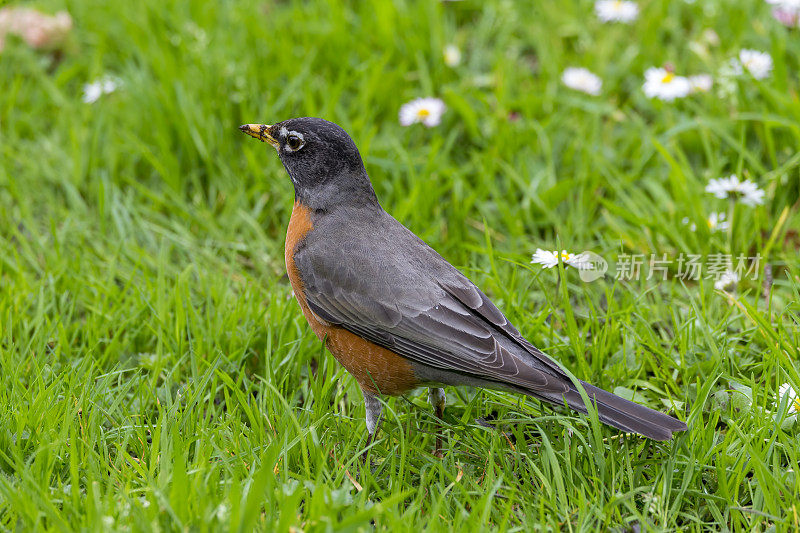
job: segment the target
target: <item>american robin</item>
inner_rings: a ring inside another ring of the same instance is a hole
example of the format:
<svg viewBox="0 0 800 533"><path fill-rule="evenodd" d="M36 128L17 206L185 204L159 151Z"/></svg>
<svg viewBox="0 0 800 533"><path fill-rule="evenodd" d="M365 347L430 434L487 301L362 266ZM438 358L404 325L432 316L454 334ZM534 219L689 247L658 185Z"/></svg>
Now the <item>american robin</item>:
<svg viewBox="0 0 800 533"><path fill-rule="evenodd" d="M285 265L294 294L310 327L340 363L355 377L363 392L369 443L378 427L382 406L378 395L400 395L420 386L429 387L429 399L440 419L445 403L444 385L466 385L511 391L586 413L588 408L579 390L580 386L596 408L599 420L610 426L657 440L669 440L673 432L687 430L686 423L571 377L554 361L526 340L480 289L428 245L391 216L380 205L354 141L338 125L319 118L294 118L272 125L247 124L240 130L275 147L295 189L295 200L286 236Z"/></svg>

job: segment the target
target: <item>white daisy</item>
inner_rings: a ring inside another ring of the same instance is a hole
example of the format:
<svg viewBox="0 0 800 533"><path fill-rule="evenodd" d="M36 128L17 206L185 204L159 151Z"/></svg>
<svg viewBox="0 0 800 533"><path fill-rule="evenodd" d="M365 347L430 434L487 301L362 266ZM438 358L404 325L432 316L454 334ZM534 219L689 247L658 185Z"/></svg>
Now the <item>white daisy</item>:
<svg viewBox="0 0 800 533"><path fill-rule="evenodd" d="M532 256L531 264L540 264L545 268L552 268L558 264L559 258L559 254L557 250L551 251L538 248ZM580 270L584 270L590 267L588 262L589 258L584 253L572 254L563 249L560 254L561 259L564 264Z"/></svg>
<svg viewBox="0 0 800 533"><path fill-rule="evenodd" d="M777 7L772 10L772 14L775 19L785 26L791 28L800 26L800 12L780 7Z"/></svg>
<svg viewBox="0 0 800 533"><path fill-rule="evenodd" d="M599 0L595 2L595 11L598 17L604 22L631 22L637 18L639 13L638 5L632 1L610 0Z"/></svg>
<svg viewBox="0 0 800 533"><path fill-rule="evenodd" d="M769 53L759 51L750 49L744 49L740 51L738 58L731 59L731 65L735 73L739 75L746 71L756 79L761 80L770 76L773 66L773 62Z"/></svg>
<svg viewBox="0 0 800 533"><path fill-rule="evenodd" d="M739 182L738 178L735 174L730 176L715 179L711 179L708 185L706 186L705 191L712 194L721 199L724 199L728 197L729 192L737 190Z"/></svg>
<svg viewBox="0 0 800 533"><path fill-rule="evenodd" d="M705 191L712 194L721 199L730 198L738 199L744 204L752 207L764 203L764 196L765 192L754 183L749 180L740 181L736 175L710 180L709 184L706 186Z"/></svg>
<svg viewBox="0 0 800 533"><path fill-rule="evenodd" d="M788 397L787 403L788 403L790 413L795 414L800 414L800 398L797 393L789 383L784 383L779 388L779 395L778 402L782 401L784 397Z"/></svg>
<svg viewBox="0 0 800 533"><path fill-rule="evenodd" d="M728 270L721 275L714 283L714 288L718 290L727 290L731 288L735 289L736 285L739 281L739 276L736 272Z"/></svg>
<svg viewBox="0 0 800 533"><path fill-rule="evenodd" d="M726 213L722 212L712 212L706 220L707 225L710 231L723 231L728 229L729 225L726 219ZM690 230L692 231L696 231L697 227L695 223L690 223L690 219L688 217L684 217L681 222L686 225L690 224Z"/></svg>
<svg viewBox="0 0 800 533"><path fill-rule="evenodd" d="M765 203L764 200L765 191L761 189L754 183L748 180L746 180L740 184L738 192L739 193L741 202L751 207Z"/></svg>
<svg viewBox="0 0 800 533"><path fill-rule="evenodd" d="M712 212L707 219L707 224L710 231L724 231L729 228L729 224L726 218L726 213L722 212Z"/></svg>
<svg viewBox="0 0 800 533"><path fill-rule="evenodd" d="M773 5L777 8L783 9L788 11L792 11L800 13L800 0L766 0L766 3Z"/></svg>
<svg viewBox="0 0 800 533"><path fill-rule="evenodd" d="M664 68L652 67L645 72L645 81L643 88L645 95L649 98L656 98L666 101L670 101L687 96L692 90L692 86L688 78L682 76L678 76Z"/></svg>
<svg viewBox="0 0 800 533"><path fill-rule="evenodd" d="M772 12L773 17L787 27L800 27L800 0L766 0L767 3L775 6Z"/></svg>
<svg viewBox="0 0 800 533"><path fill-rule="evenodd" d="M445 104L440 98L418 98L401 106L399 113L399 123L404 126L409 126L415 123L421 123L428 127L432 127L436 126L441 122L441 118L446 108Z"/></svg>
<svg viewBox="0 0 800 533"><path fill-rule="evenodd" d="M689 76L688 80L690 84L691 90L692 93L701 92L709 92L711 88L713 83L713 79L711 75L707 74L699 74L697 75Z"/></svg>
<svg viewBox="0 0 800 533"><path fill-rule="evenodd" d="M108 94L114 92L120 85L120 80L112 76L106 76L92 82L84 85L83 90L83 97L82 99L84 103L93 103L99 99L104 94Z"/></svg>
<svg viewBox="0 0 800 533"><path fill-rule="evenodd" d="M458 66L461 62L462 55L460 49L454 44L448 44L444 49L443 53L444 59L445 64L450 67L454 67Z"/></svg>
<svg viewBox="0 0 800 533"><path fill-rule="evenodd" d="M565 69L562 75L562 82L568 87L572 89L584 92L591 95L598 95L602 87L602 80L592 72L585 68L570 67Z"/></svg>

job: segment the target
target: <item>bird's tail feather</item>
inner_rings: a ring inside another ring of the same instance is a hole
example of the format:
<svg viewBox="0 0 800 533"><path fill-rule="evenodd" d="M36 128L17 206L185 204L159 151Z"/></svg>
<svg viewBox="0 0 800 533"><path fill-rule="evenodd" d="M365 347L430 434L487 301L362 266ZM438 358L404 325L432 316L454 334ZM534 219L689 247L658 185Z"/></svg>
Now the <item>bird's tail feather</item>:
<svg viewBox="0 0 800 533"><path fill-rule="evenodd" d="M594 402L600 421L623 431L636 433L655 440L665 441L670 439L674 431L687 431L687 424L668 415L643 406L620 397L585 382L581 382L590 400ZM583 399L580 394L574 387L567 392L547 399L554 403L563 405L565 401L569 407L579 412L586 413L587 409Z"/></svg>

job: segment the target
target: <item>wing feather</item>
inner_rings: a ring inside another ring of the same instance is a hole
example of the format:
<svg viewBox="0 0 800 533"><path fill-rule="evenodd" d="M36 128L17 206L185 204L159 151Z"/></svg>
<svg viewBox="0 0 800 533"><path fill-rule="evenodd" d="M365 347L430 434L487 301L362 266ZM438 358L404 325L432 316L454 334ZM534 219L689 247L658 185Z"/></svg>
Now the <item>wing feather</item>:
<svg viewBox="0 0 800 533"><path fill-rule="evenodd" d="M560 375L553 375L548 365L538 365L536 359L521 357L516 353L517 343L509 334L498 328L509 327L508 321L486 297L465 278L471 287L444 288L434 283L426 289L415 287L410 291L380 283L368 283L354 279L357 275L340 263L331 269L320 268L320 261L306 263L316 266L302 270L306 301L313 312L327 322L339 326L379 345L390 349L414 362L445 370L463 373L482 379L512 384L534 391L562 393L570 388ZM516 332L513 327L507 331Z"/></svg>

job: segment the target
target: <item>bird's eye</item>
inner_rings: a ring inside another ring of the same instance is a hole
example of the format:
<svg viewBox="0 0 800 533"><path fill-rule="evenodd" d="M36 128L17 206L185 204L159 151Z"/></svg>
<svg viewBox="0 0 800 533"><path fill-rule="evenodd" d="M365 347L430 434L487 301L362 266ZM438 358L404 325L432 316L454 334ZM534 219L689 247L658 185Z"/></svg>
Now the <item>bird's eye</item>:
<svg viewBox="0 0 800 533"><path fill-rule="evenodd" d="M286 146L292 151L296 151L300 149L304 144L304 140L302 136L298 134L292 133L287 137Z"/></svg>

